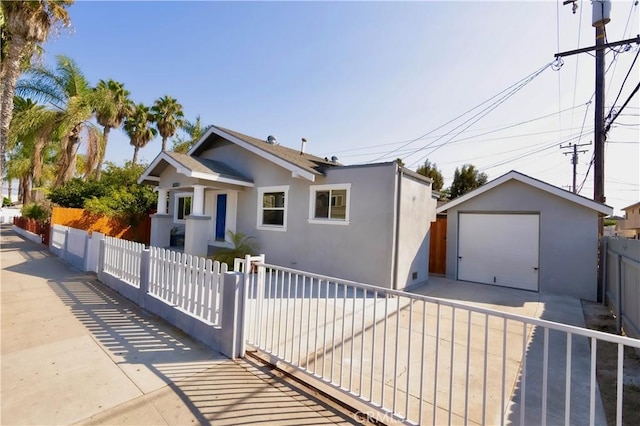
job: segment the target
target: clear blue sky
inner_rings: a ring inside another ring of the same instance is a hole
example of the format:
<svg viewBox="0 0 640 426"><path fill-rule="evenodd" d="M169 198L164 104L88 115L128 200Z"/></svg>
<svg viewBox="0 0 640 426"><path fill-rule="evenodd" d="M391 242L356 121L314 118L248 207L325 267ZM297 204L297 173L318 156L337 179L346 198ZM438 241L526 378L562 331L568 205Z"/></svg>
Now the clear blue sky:
<svg viewBox="0 0 640 426"><path fill-rule="evenodd" d="M307 150L322 157L336 155L345 164L392 160L400 156L412 170L428 158L441 169L449 186L456 167L472 162L492 179L512 169L559 186L572 184L571 160L558 148L562 141L589 143L593 138L593 105L586 107L594 91L594 58L588 54L567 58L560 71L547 70L459 135L470 122L452 130L490 104L440 129L435 129L490 98L552 61L556 52L594 45L590 2L581 0L576 15L560 1L512 2L110 2L79 1L70 8L73 30L60 32L45 45L44 63L54 65L54 56L62 53L75 59L92 84L109 77L124 83L134 101L149 104L165 94L177 98L191 121L199 114L205 124L221 125L262 139L274 134L282 145L298 148L302 137L309 141ZM640 199L640 96L636 96L610 133L606 151L606 203L618 210ZM619 0L612 3L612 20L606 28L609 42L632 37L640 32L639 9L631 0ZM614 101L638 49L636 45L626 53L607 53L607 110ZM121 130L112 132L106 159L121 164L132 157L133 149ZM626 99L639 80L640 59L633 69L617 104ZM587 146L578 163L578 184L584 179L594 146ZM142 161L151 162L161 149L159 137L141 151ZM591 198L593 194L592 171L580 193ZM427 137L410 142L432 131Z"/></svg>

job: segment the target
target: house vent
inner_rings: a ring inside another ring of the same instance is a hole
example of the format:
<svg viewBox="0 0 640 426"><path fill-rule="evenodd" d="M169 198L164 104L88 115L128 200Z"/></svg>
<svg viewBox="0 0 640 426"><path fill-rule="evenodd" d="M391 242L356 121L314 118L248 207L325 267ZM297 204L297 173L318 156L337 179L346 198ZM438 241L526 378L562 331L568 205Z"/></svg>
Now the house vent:
<svg viewBox="0 0 640 426"><path fill-rule="evenodd" d="M277 144L277 140L275 136L271 135L270 134L267 138L266 142L270 144L275 145Z"/></svg>
<svg viewBox="0 0 640 426"><path fill-rule="evenodd" d="M336 163L338 162L338 157L336 156L332 156L331 158L331 162Z"/></svg>

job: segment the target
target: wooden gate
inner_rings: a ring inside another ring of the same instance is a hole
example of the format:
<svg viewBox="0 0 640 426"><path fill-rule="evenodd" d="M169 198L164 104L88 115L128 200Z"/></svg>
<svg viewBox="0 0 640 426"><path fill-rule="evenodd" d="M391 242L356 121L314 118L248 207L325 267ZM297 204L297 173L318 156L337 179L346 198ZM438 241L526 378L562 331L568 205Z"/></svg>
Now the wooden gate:
<svg viewBox="0 0 640 426"><path fill-rule="evenodd" d="M446 271L446 244L447 222L447 216L438 216L436 222L431 222L430 237L429 268L429 273L436 275L445 275Z"/></svg>

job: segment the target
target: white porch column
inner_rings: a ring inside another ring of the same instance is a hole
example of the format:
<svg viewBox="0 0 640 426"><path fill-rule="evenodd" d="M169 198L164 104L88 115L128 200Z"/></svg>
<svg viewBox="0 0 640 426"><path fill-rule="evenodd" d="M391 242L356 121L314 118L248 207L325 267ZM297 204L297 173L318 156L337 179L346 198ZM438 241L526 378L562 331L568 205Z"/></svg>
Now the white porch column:
<svg viewBox="0 0 640 426"><path fill-rule="evenodd" d="M167 200L168 190L164 188L158 188L157 214L161 214L162 215L167 214Z"/></svg>
<svg viewBox="0 0 640 426"><path fill-rule="evenodd" d="M198 216L204 216L204 195L205 185L193 185L193 197L192 204L191 215Z"/></svg>

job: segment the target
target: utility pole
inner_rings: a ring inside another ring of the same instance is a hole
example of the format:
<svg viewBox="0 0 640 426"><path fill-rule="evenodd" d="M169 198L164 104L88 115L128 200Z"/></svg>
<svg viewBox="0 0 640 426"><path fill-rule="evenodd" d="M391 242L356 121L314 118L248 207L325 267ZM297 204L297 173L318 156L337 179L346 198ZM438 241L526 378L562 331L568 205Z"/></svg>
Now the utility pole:
<svg viewBox="0 0 640 426"><path fill-rule="evenodd" d="M594 201L601 203L606 201L604 193L604 146L606 138L604 120L605 82L604 78L605 70L605 48L635 42L640 44L640 35L635 38L612 43L606 43L605 25L610 22L611 0L592 0L592 25L595 29L595 46L555 54L556 58L587 52L595 50L596 59L595 82L594 140ZM600 238L603 234L603 217L598 220L598 234ZM562 4L576 4L572 1L566 1Z"/></svg>
<svg viewBox="0 0 640 426"><path fill-rule="evenodd" d="M592 24L595 28L596 61L595 78L594 144L594 201L601 203L605 203L606 199L604 193L604 148L606 136L604 132L604 122L605 82L604 78L605 70L605 26L610 20L610 14L611 4L609 0L593 0L592 17ZM598 223L598 234L600 238L603 234L603 218L600 217Z"/></svg>
<svg viewBox="0 0 640 426"><path fill-rule="evenodd" d="M591 143L587 144L573 144L573 146L570 142L568 146L560 146L561 149L572 149L572 154L573 153L571 162L573 166L573 184L572 188L573 188L572 192L577 194L576 179L577 172L578 156L579 153L586 153L586 150L582 150L578 151L577 149L578 147L591 145ZM571 152L563 152L564 156L570 154Z"/></svg>

